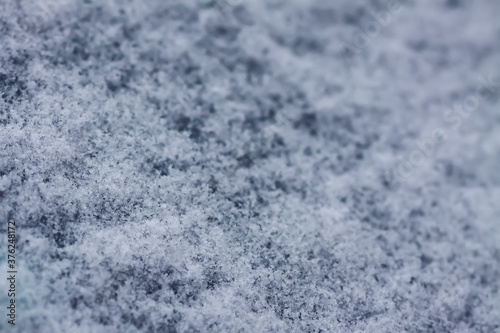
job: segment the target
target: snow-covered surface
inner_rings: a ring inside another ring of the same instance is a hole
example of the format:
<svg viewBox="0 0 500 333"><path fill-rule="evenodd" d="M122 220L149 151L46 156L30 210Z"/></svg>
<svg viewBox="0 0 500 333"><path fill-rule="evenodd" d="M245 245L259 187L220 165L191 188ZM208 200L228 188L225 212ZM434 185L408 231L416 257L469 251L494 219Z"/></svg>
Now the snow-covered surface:
<svg viewBox="0 0 500 333"><path fill-rule="evenodd" d="M500 328L500 119L498 98L500 90L500 2L492 0L404 1L376 26L372 13L390 10L385 1L250 0L231 5L223 1L149 1L0 0L0 72L0 204L2 267L4 271L7 219L17 221L20 264L17 332L498 332ZM456 102L477 104L464 119L452 110ZM0 302L5 310L7 282L1 278ZM355 31L372 29L362 42ZM3 311L0 330L9 332ZM427 156L418 150L427 143ZM479 84L489 79L489 90Z"/></svg>

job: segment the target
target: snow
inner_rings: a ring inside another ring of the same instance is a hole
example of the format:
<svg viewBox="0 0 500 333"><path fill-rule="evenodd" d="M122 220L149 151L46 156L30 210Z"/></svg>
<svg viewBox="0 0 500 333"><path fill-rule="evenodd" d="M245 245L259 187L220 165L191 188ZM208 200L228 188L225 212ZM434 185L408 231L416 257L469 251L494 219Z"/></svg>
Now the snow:
<svg viewBox="0 0 500 333"><path fill-rule="evenodd" d="M500 329L499 123L500 59L500 3L491 0L401 1L401 10L392 12L390 21L367 37L367 45L347 53L345 45L355 45L356 35L374 25L373 13L390 10L390 4L379 0L336 3L316 0L188 1L0 1L0 60L0 191L1 249L7 249L7 220L17 221L19 284L17 332L495 332ZM455 110L453 122L445 113L472 96L486 78L491 91L466 118ZM446 136L427 154L419 153L423 143L438 131ZM7 280L0 278L0 304L7 304ZM1 331L9 327L5 318L0 321Z"/></svg>

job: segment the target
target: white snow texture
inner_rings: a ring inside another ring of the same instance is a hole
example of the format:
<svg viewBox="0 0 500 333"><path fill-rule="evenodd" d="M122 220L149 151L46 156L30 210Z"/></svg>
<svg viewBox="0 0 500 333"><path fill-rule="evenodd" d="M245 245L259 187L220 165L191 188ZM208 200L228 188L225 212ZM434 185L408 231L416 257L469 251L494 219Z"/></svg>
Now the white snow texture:
<svg viewBox="0 0 500 333"><path fill-rule="evenodd" d="M2 277L7 269L7 220L17 222L18 291L16 327L7 324L7 279L0 278L0 332L325 332L500 332L500 72L500 1L488 0L424 0L420 1L228 0L0 0L0 238Z"/></svg>

